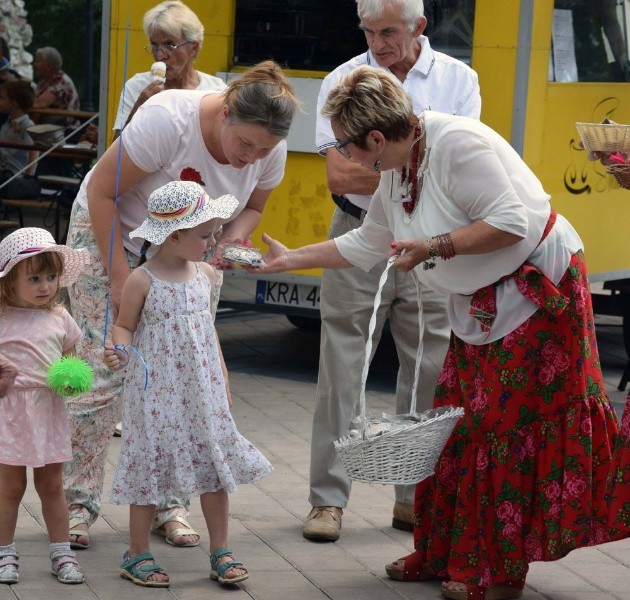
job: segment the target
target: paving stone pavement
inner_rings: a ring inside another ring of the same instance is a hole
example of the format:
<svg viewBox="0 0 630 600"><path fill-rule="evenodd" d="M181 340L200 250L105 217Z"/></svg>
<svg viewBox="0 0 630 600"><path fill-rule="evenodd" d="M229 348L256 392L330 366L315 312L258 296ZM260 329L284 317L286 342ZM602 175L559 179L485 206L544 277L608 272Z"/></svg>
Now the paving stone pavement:
<svg viewBox="0 0 630 600"><path fill-rule="evenodd" d="M256 484L242 486L231 497L230 544L249 569L252 577L232 590L209 580L208 537L198 500L192 502L190 522L201 533L202 543L198 548L174 548L155 535L151 540L153 553L172 577L170 589L144 589L118 577L118 565L125 549L128 532L127 508L104 503L102 516L91 529L92 547L77 554L86 574L86 585L73 586L58 584L49 573L47 541L39 503L31 482L19 512L16 540L20 555L20 583L13 586L0 585L0 600L47 600L56 596L70 600L169 599L191 600L217 598L272 600L314 599L355 600L440 599L439 583L400 583L386 578L384 564L412 550L412 535L390 528L394 496L392 487L355 484L343 520L342 537L336 544L320 544L307 541L300 535L304 519L310 508L307 501L311 422L317 374L318 333L298 331L282 317L244 313L219 316L218 329L230 375L235 418L240 431L261 449L274 465L275 473ZM523 600L620 600L630 598L630 539L593 548L577 550L558 562L532 564ZM615 390L626 362L618 317L598 317L598 335L606 382L619 415L626 395ZM396 362L392 341L385 337L377 353L368 383L368 404L373 410L392 409ZM105 491L107 500L121 440L113 437L108 456Z"/></svg>

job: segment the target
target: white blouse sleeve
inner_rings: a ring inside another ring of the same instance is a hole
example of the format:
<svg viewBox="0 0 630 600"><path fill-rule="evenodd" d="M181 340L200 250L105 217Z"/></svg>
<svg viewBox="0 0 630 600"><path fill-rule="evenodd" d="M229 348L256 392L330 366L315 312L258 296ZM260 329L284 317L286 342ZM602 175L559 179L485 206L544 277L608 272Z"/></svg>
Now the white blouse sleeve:
<svg viewBox="0 0 630 600"><path fill-rule="evenodd" d="M508 152L498 155L490 140L482 136L477 132L458 129L443 134L439 144L431 150L431 161L435 172L441 174L441 185L447 196L473 221L482 220L498 229L526 238L528 228L528 220L527 211L508 175L508 170L514 178L522 167L522 162L511 148L512 155Z"/></svg>
<svg viewBox="0 0 630 600"><path fill-rule="evenodd" d="M361 226L341 236L334 239L338 250L346 260L366 271L370 270L374 265L383 260L388 256L391 242L394 241L392 230L383 206L383 187L389 180L391 173L384 173L381 177L381 183L372 198L368 212Z"/></svg>

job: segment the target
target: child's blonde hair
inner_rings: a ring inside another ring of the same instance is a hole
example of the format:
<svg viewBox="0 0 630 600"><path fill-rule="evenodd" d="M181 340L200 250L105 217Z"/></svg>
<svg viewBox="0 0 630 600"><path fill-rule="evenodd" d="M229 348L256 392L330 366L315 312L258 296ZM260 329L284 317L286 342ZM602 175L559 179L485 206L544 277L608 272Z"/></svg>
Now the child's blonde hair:
<svg viewBox="0 0 630 600"><path fill-rule="evenodd" d="M4 277L0 278L0 311L2 311L8 306L15 306L19 300L16 293L18 276L24 270L31 275L43 275L56 274L60 278L64 272L64 265L63 256L57 252L42 252L42 253L23 259L10 270ZM47 309L51 309L59 303L59 280L57 290L51 300L40 308Z"/></svg>

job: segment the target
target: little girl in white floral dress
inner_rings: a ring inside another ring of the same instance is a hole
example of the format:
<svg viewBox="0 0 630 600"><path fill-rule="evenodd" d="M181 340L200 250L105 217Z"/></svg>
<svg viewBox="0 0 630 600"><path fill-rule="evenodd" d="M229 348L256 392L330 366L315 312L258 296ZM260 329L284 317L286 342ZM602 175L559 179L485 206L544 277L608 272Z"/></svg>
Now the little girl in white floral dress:
<svg viewBox="0 0 630 600"><path fill-rule="evenodd" d="M235 491L237 484L250 483L270 474L272 467L262 454L237 431L229 409L231 403L226 369L211 315L214 269L202 260L215 241L214 234L238 206L237 199L228 194L211 200L200 185L189 181L174 181L154 191L148 198L149 217L129 236L144 238L143 255L151 244L160 245L155 255L131 273L123 288L120 312L112 334L113 345L106 345L104 357L106 365L113 370L129 365L124 388L123 433L120 456L114 479L111 500L114 504L130 504L130 546L121 563L121 576L138 585L150 587L168 587L169 578L150 553L149 540L155 506L167 495L188 498L199 496L210 538L211 578L232 585L249 577L247 569L235 559L227 544L229 506L227 492Z"/></svg>

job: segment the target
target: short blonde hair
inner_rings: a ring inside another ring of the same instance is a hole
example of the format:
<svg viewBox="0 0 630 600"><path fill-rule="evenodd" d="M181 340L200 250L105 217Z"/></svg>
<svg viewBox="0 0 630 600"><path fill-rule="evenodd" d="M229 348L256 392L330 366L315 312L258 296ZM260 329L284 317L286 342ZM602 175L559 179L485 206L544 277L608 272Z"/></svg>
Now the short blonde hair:
<svg viewBox="0 0 630 600"><path fill-rule="evenodd" d="M330 92L321 110L322 115L339 124L350 140L361 148L366 149L365 139L368 133L373 130L380 131L389 141L399 141L409 135L415 125L415 117L411 100L398 80L385 70L367 66L361 66L346 74Z"/></svg>
<svg viewBox="0 0 630 600"><path fill-rule="evenodd" d="M190 42L197 42L200 49L203 42L204 30L204 26L194 12L182 2L178 0L167 0L148 10L145 14L143 20L143 28L146 36L150 41L151 35L154 31L160 31L175 38L181 37Z"/></svg>

